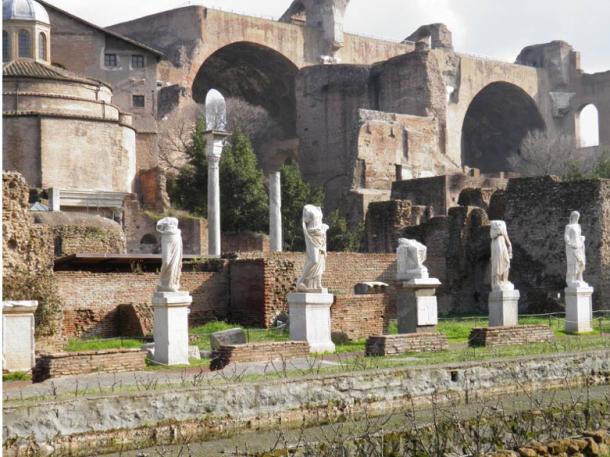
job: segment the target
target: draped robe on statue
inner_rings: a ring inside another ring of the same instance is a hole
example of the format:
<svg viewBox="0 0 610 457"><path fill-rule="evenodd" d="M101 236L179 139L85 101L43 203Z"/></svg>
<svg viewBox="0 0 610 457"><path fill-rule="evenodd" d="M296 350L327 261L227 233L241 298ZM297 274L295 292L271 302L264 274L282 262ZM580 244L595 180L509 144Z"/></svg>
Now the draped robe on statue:
<svg viewBox="0 0 610 457"><path fill-rule="evenodd" d="M506 229L506 224L502 221L492 221L490 230L491 244L491 280L492 290L503 289L512 289L515 287L508 281L510 266L510 260L512 256L512 247Z"/></svg>
<svg viewBox="0 0 610 457"><path fill-rule="evenodd" d="M322 214L321 209L312 205L305 205L303 212L303 228L306 246L306 259L302 275L297 282L297 290L302 291L321 291L322 287L321 279L325 270L326 256L326 233L328 229L327 225L322 223Z"/></svg>
<svg viewBox="0 0 610 457"><path fill-rule="evenodd" d="M160 280L157 289L160 292L178 292L180 289L180 280L182 264L183 247L182 243L181 232L177 227L178 221L172 218L165 218L158 222L157 229L162 236L162 265L160 275Z"/></svg>
<svg viewBox="0 0 610 457"><path fill-rule="evenodd" d="M567 267L566 282L568 286L577 285L586 285L583 275L586 265L585 247L584 244L585 239L581 234L581 228L578 222L578 216L573 215L573 219L577 222L572 222L566 226L565 230L564 239L566 246L566 253Z"/></svg>

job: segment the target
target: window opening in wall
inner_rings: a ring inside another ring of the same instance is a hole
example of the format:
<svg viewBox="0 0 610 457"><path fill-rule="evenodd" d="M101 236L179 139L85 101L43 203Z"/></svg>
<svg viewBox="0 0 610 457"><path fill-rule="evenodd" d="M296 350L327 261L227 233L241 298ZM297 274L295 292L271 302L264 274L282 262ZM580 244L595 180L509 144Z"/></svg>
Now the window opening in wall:
<svg viewBox="0 0 610 457"><path fill-rule="evenodd" d="M10 42L10 38L8 32L4 31L3 32L3 39L2 37L3 43L3 61L6 62L11 60L11 55L10 48L11 50Z"/></svg>
<svg viewBox="0 0 610 457"><path fill-rule="evenodd" d="M590 147L599 146L599 116L598 111L595 105L589 104L582 109L578 115L577 124L577 133L580 147Z"/></svg>
<svg viewBox="0 0 610 457"><path fill-rule="evenodd" d="M47 61L47 38L45 34L40 32L39 36L38 49L38 53L39 59Z"/></svg>
<svg viewBox="0 0 610 457"><path fill-rule="evenodd" d="M30 58L32 57L31 40L31 36L29 31L25 30L20 30L18 34L19 53L19 57Z"/></svg>
<svg viewBox="0 0 610 457"><path fill-rule="evenodd" d="M144 68L144 56L142 55L132 55L131 60L132 58L132 68Z"/></svg>
<svg viewBox="0 0 610 457"><path fill-rule="evenodd" d="M141 108L145 107L145 96L141 95L133 95L132 98L132 106L136 108Z"/></svg>
<svg viewBox="0 0 610 457"><path fill-rule="evenodd" d="M104 65L107 67L114 67L118 66L118 59L116 54L106 53L104 59Z"/></svg>

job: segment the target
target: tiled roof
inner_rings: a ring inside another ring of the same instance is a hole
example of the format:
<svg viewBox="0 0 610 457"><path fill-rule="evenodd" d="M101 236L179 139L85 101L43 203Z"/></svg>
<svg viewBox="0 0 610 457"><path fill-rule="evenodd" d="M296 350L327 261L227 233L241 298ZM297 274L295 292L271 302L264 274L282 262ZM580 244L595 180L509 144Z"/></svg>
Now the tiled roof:
<svg viewBox="0 0 610 457"><path fill-rule="evenodd" d="M3 64L3 77L22 77L59 80L77 82L98 86L107 84L93 79L87 78L58 67L31 60L20 59L9 62Z"/></svg>

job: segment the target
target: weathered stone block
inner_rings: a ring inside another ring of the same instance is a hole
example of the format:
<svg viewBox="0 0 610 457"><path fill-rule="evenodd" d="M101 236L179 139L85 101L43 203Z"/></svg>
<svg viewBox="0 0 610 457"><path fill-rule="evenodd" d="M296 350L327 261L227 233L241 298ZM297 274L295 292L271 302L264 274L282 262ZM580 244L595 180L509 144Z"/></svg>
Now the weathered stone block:
<svg viewBox="0 0 610 457"><path fill-rule="evenodd" d="M448 349L448 342L446 336L437 332L430 332L426 333L417 333L393 335L370 336L366 343L366 356L382 356L421 352L439 352Z"/></svg>
<svg viewBox="0 0 610 457"><path fill-rule="evenodd" d="M246 344L247 340L246 335L243 329L239 328L235 328L222 331L215 332L210 335L210 344L213 351L219 350L221 346L237 345L242 344Z"/></svg>

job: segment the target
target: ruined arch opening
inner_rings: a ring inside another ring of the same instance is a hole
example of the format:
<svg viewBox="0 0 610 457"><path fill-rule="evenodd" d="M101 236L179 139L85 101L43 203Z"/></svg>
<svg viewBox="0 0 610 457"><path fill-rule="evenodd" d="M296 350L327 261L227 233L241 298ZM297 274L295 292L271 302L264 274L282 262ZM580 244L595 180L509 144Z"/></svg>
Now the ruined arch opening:
<svg viewBox="0 0 610 457"><path fill-rule="evenodd" d="M480 169L484 173L494 173L504 171L512 171L508 159L512 154L518 154L523 140L529 132L537 130L545 130L545 124L533 99L522 89L512 84L504 82L497 82L489 85L479 92L472 101L465 116L462 131L462 163L467 166Z"/></svg>
<svg viewBox="0 0 610 457"><path fill-rule="evenodd" d="M296 114L295 79L298 68L288 59L279 53L264 46L248 42L238 42L226 46L218 50L203 63L193 83L192 90L194 100L199 103L204 103L209 90L216 89L227 99L234 98L243 100L255 106L264 108L280 127L284 138L294 137L296 130Z"/></svg>
<svg viewBox="0 0 610 457"><path fill-rule="evenodd" d="M588 104L581 109L577 114L576 119L576 126L577 144L581 147L590 147L599 146L599 114L597 108L594 104Z"/></svg>

